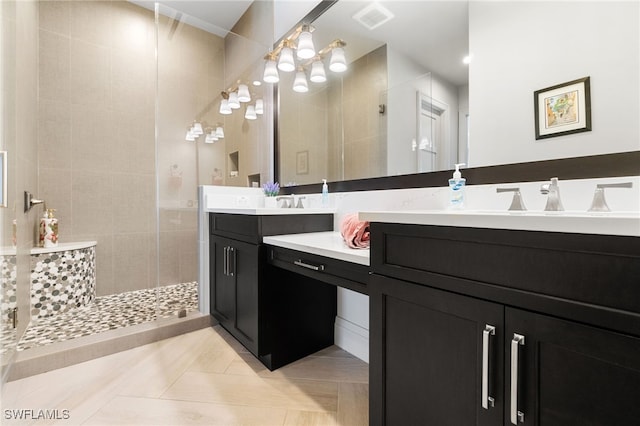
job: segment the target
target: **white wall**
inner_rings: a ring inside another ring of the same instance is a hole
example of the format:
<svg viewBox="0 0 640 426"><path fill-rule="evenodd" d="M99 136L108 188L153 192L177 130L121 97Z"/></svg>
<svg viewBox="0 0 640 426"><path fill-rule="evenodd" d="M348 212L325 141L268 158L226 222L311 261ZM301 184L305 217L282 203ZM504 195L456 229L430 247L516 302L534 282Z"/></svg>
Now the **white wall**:
<svg viewBox="0 0 640 426"><path fill-rule="evenodd" d="M470 2L469 9L470 30L470 48L473 58L470 68L470 117L471 121L470 162L472 166L478 166L631 151L640 149L640 102L638 94L640 90L640 21L640 2ZM587 76L591 76L592 131L535 141L533 91Z"/></svg>

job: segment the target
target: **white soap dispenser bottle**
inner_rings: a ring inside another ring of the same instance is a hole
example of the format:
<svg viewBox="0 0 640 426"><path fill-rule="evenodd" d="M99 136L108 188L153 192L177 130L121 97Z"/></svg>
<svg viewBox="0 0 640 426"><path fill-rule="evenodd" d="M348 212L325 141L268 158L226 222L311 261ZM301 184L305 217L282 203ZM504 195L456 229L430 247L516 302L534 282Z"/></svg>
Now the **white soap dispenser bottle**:
<svg viewBox="0 0 640 426"><path fill-rule="evenodd" d="M461 177L460 166L465 166L465 163L455 164L455 170L451 179L449 179L450 196L449 201L449 205L450 209L459 210L464 207L464 194L466 179Z"/></svg>

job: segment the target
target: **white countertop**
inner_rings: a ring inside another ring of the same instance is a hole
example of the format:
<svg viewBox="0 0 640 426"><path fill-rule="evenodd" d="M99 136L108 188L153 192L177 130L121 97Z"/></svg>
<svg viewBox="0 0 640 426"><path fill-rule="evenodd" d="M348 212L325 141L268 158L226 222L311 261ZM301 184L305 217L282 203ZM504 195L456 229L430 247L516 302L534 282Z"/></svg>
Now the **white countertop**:
<svg viewBox="0 0 640 426"><path fill-rule="evenodd" d="M449 226L556 232L630 236L640 236L640 212L614 212L600 213L578 212L528 212L484 211L444 211L416 210L414 211L381 211L359 212L359 219L365 221L407 224Z"/></svg>
<svg viewBox="0 0 640 426"><path fill-rule="evenodd" d="M339 232L333 231L321 232L283 235L263 237L263 243L271 245L286 248L303 252L369 266L370 262L370 249L352 249L347 246Z"/></svg>
<svg viewBox="0 0 640 426"><path fill-rule="evenodd" d="M274 208L252 207L211 207L203 209L204 212L215 213L240 214L247 215L289 215L312 214L331 214L335 213L335 209L321 208L305 208L301 209L295 208Z"/></svg>

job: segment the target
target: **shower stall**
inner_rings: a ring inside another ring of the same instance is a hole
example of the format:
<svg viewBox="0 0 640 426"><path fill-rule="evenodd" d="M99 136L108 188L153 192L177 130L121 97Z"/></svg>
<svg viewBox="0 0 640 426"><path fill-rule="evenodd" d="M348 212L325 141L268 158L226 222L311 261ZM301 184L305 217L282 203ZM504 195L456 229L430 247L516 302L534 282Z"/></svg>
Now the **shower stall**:
<svg viewBox="0 0 640 426"><path fill-rule="evenodd" d="M201 21L165 6L148 3L149 9L127 1L2 1L2 151L7 156L6 207L0 209L2 228L2 380L6 380L9 365L29 351L48 351L64 342L147 323L209 317L198 311L197 252L197 185L248 185L242 174L228 174L230 153L237 155L247 127L234 116L222 116L218 110L221 94L229 85L230 45L248 45L264 54L269 48L229 31L200 25ZM59 248L46 250L35 247L43 206L37 205L25 213L21 194L27 189L54 210L59 222ZM225 138L185 140L185 132L194 122L223 131ZM264 152L257 148L243 155L243 166L260 161ZM93 284L80 286L78 276L93 278ZM77 268L72 260L79 256L86 257ZM91 246L74 251L77 243ZM250 132L265 131L256 124Z"/></svg>

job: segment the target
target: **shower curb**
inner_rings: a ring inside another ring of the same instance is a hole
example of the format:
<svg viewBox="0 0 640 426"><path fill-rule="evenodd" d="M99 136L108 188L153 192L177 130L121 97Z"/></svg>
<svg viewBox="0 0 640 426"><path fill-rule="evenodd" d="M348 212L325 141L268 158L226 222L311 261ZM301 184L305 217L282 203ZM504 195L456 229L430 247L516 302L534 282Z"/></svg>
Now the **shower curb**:
<svg viewBox="0 0 640 426"><path fill-rule="evenodd" d="M109 331L94 335L74 339L47 346L32 348L17 353L15 360L8 373L7 381L13 381L76 364L137 347L208 327L218 323L209 315L198 313L190 313L186 317L165 319Z"/></svg>

